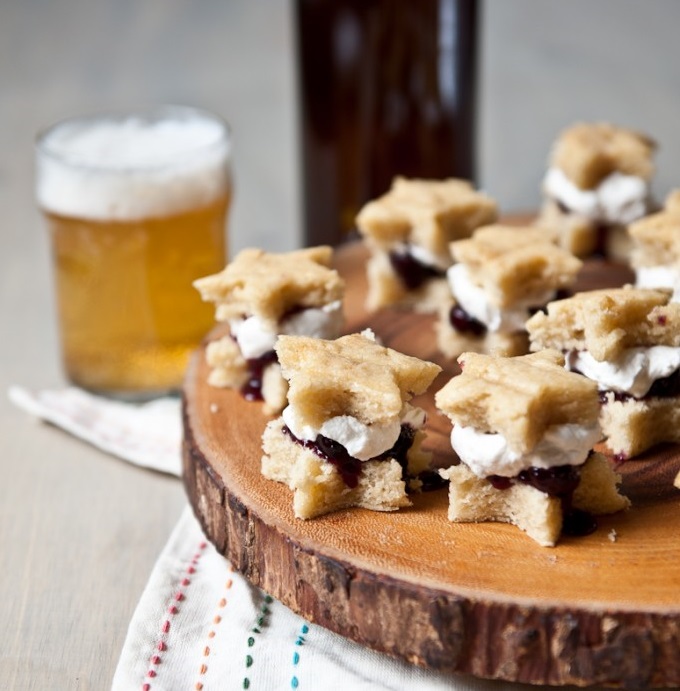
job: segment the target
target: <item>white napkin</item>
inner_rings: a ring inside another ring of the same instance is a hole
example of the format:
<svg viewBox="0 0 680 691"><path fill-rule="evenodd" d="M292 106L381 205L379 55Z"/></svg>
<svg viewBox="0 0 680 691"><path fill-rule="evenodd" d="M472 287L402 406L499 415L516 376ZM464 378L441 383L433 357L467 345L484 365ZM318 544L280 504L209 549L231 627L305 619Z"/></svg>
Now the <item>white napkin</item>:
<svg viewBox="0 0 680 691"><path fill-rule="evenodd" d="M16 386L9 388L8 395L13 403L27 412L60 427L78 437L105 451L138 465L178 476L181 474L181 436L182 436L179 398L165 397L143 404L130 404L93 395L75 387L56 390L44 390L32 392L23 387Z"/></svg>
<svg viewBox="0 0 680 691"><path fill-rule="evenodd" d="M191 510L187 508L157 562L132 620L113 682L113 691L133 689L148 691L183 689L233 689L335 691L401 690L418 691L494 691L529 688L522 685L490 682L468 677L441 674L419 668L370 650L306 621L278 602L248 584L206 540Z"/></svg>

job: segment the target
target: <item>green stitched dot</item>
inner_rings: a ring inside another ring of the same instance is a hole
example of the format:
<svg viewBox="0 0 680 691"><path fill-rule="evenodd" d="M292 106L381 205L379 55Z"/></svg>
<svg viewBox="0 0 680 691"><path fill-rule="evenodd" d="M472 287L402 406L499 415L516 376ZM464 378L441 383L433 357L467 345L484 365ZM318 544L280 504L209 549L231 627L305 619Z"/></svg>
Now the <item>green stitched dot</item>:
<svg viewBox="0 0 680 691"><path fill-rule="evenodd" d="M253 659L252 656L248 655L246 657L246 667L251 667L253 663Z"/></svg>
<svg viewBox="0 0 680 691"><path fill-rule="evenodd" d="M257 620L257 625L261 627L264 623L264 617L259 617Z"/></svg>
<svg viewBox="0 0 680 691"><path fill-rule="evenodd" d="M251 629L252 632L257 634L261 633L260 629L256 627L252 628L254 629Z"/></svg>
<svg viewBox="0 0 680 691"><path fill-rule="evenodd" d="M253 647L255 640L253 637L249 637L247 642L249 647Z"/></svg>
<svg viewBox="0 0 680 691"><path fill-rule="evenodd" d="M245 689L249 689L250 685L250 682L248 678L244 678L243 683L243 688Z"/></svg>
<svg viewBox="0 0 680 691"><path fill-rule="evenodd" d="M269 595L268 594L265 598L265 602L268 604L272 603L273 602L273 598Z"/></svg>

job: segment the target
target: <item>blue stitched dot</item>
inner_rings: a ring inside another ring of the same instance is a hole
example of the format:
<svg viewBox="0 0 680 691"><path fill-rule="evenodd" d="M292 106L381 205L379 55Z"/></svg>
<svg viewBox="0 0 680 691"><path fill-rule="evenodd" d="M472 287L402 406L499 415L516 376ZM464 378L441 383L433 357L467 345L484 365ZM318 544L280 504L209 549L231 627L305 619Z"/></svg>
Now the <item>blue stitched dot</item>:
<svg viewBox="0 0 680 691"><path fill-rule="evenodd" d="M295 689L298 688L299 684L298 678L294 676L293 676L291 680L291 687Z"/></svg>
<svg viewBox="0 0 680 691"><path fill-rule="evenodd" d="M296 665L299 663L300 658L299 653L295 652L293 656L293 664Z"/></svg>
<svg viewBox="0 0 680 691"><path fill-rule="evenodd" d="M309 632L309 628L306 624L302 626L302 633L305 634Z"/></svg>

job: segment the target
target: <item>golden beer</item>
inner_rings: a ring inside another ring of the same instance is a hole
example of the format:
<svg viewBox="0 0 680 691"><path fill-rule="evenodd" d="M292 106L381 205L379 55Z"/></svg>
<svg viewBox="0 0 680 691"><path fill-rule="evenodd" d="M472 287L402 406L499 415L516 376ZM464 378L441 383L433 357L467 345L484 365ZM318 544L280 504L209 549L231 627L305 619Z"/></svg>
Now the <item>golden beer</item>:
<svg viewBox="0 0 680 691"><path fill-rule="evenodd" d="M64 367L70 381L86 389L138 400L179 388L189 355L214 323L212 307L202 302L192 284L195 279L221 270L226 262L225 226L232 195L226 156L229 149L223 147L201 161L204 150L194 157L187 151L175 152L178 162L167 160L145 166L138 163L132 174L129 164L120 170L89 170L64 182L70 172L49 161L40 169L40 148L38 197L46 217L53 254ZM56 194L46 193L44 187L53 183Z"/></svg>

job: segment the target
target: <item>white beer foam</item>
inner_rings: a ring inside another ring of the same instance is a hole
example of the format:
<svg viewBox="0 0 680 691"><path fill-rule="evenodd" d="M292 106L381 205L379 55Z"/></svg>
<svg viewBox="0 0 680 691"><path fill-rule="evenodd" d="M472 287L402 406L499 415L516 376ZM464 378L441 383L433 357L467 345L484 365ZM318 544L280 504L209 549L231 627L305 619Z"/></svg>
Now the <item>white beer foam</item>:
<svg viewBox="0 0 680 691"><path fill-rule="evenodd" d="M100 220L122 221L177 213L192 207L205 205L223 195L229 182L229 139L223 123L197 111L170 110L165 120L151 121L138 117L71 120L54 127L39 141L37 161L37 200L42 209L56 214Z"/></svg>

